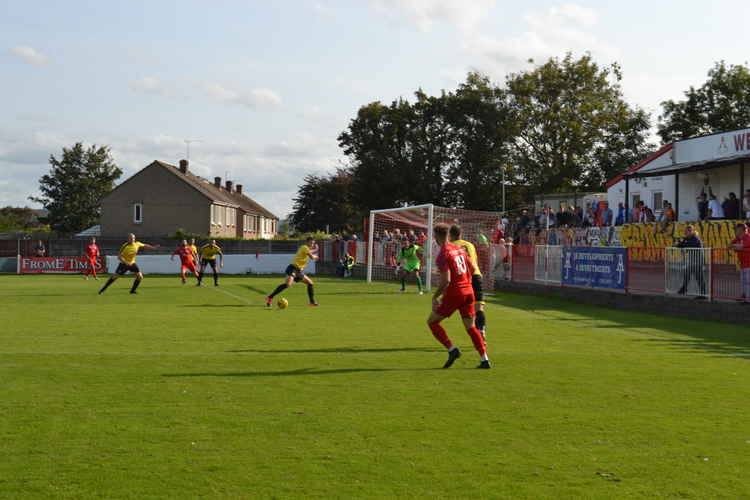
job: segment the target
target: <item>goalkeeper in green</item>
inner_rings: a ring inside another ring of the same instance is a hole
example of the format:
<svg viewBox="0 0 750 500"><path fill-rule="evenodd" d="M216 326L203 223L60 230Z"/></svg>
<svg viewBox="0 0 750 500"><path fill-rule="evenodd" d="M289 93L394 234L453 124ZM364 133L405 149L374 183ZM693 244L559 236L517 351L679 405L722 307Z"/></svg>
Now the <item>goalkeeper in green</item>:
<svg viewBox="0 0 750 500"><path fill-rule="evenodd" d="M408 275L413 273L415 276L420 296L423 294L422 279L421 281L420 271L423 254L422 248L411 241L407 241L398 254L397 263L397 270L401 283L401 293L406 292L406 282Z"/></svg>

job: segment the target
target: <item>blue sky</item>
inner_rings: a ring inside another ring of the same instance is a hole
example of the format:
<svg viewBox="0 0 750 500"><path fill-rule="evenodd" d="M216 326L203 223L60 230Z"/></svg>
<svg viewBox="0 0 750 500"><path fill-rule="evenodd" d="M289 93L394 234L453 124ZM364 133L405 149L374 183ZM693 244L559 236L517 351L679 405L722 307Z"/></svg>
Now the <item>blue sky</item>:
<svg viewBox="0 0 750 500"><path fill-rule="evenodd" d="M104 2L70 0L65 2L0 0L0 161L0 205L31 205L26 196L37 194L39 177L48 170L47 158L77 141L110 145L127 178L155 158L176 164L185 154L185 139L199 139L191 145L191 169L204 177L228 176L259 202L283 218L290 212L295 191L306 174L330 172L342 159L335 140L361 105L377 100L388 102L420 88L432 93L454 88L470 70L480 70L499 83L508 73L531 68L526 60L590 52L601 64L621 63L624 74L623 86L628 100L658 115L660 100L679 98L690 85L701 85L715 60L738 64L748 61L744 21L750 16L750 4L741 1L575 2L476 0L408 0L150 1Z"/></svg>

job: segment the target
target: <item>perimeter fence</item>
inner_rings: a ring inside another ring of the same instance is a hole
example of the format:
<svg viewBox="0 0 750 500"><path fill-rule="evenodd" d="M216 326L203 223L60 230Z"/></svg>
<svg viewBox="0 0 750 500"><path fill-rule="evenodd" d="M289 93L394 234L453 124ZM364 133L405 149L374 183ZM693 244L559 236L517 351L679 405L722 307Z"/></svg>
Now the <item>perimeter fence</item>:
<svg viewBox="0 0 750 500"><path fill-rule="evenodd" d="M750 301L750 267L743 268L741 263L743 259L750 263L750 249L708 248L569 247L546 245L512 245L509 253L511 268L509 279L515 281L535 282L549 286L585 286L616 289L626 292L678 295L710 300Z"/></svg>

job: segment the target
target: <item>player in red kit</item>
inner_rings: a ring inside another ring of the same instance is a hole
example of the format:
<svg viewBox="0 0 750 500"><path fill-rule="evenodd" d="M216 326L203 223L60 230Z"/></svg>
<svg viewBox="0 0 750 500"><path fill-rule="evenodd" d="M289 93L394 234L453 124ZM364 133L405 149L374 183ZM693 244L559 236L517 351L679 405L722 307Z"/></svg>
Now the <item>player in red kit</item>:
<svg viewBox="0 0 750 500"><path fill-rule="evenodd" d="M194 252L190 245L188 245L187 240L182 240L182 246L176 249L169 260L173 260L175 255L179 255L181 260L181 278L182 284L186 284L186 271L190 270L197 279L198 277L198 273L195 266L194 256Z"/></svg>
<svg viewBox="0 0 750 500"><path fill-rule="evenodd" d="M84 273L84 278L87 280L90 274L92 274L95 280L99 280L96 273L97 261L100 255L99 247L96 244L96 238L92 237L90 241L90 244L85 247L85 253L91 270L86 270Z"/></svg>
<svg viewBox="0 0 750 500"><path fill-rule="evenodd" d="M466 330L480 356L481 362L477 368L489 369L490 365L486 350L486 344L474 322L475 312L475 300L472 285L472 274L474 269L470 258L463 249L448 242L449 226L445 224L437 224L434 228L434 236L440 250L436 259L436 264L439 272L440 282L433 296L433 309L427 321L429 327L436 339L448 349L448 359L442 368L449 368L461 355L459 348L453 345L440 323L446 318L450 317L457 309L460 313Z"/></svg>

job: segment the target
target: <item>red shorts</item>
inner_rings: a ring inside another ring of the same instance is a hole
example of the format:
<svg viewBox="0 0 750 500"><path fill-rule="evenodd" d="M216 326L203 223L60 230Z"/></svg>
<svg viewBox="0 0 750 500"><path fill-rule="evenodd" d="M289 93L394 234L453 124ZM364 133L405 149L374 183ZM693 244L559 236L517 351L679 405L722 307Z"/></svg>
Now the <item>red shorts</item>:
<svg viewBox="0 0 750 500"><path fill-rule="evenodd" d="M187 270L192 271L190 272L197 273L195 265L195 263L191 261L189 262L182 262L181 265L181 272L185 272Z"/></svg>
<svg viewBox="0 0 750 500"><path fill-rule="evenodd" d="M475 299L473 294L471 292L465 295L460 295L444 296L440 305L435 312L444 317L449 317L457 310L459 311L462 318L475 317Z"/></svg>

